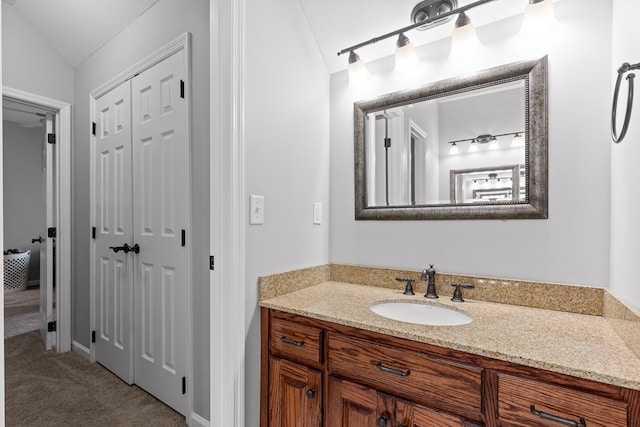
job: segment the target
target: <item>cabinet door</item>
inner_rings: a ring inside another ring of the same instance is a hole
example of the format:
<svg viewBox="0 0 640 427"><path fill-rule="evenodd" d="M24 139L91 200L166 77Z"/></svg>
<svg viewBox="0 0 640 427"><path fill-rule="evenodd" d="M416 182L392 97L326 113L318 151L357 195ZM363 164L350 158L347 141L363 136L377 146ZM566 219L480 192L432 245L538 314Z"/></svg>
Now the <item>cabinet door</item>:
<svg viewBox="0 0 640 427"><path fill-rule="evenodd" d="M461 418L440 412L429 408L399 399L396 399L396 427L459 427L464 426L468 427L481 425Z"/></svg>
<svg viewBox="0 0 640 427"><path fill-rule="evenodd" d="M334 377L329 377L327 421L327 427L394 427L395 399L391 396L376 391L376 390Z"/></svg>
<svg viewBox="0 0 640 427"><path fill-rule="evenodd" d="M286 360L272 357L270 361L269 396L269 426L278 427L312 427L321 425L321 418L322 384L320 372Z"/></svg>

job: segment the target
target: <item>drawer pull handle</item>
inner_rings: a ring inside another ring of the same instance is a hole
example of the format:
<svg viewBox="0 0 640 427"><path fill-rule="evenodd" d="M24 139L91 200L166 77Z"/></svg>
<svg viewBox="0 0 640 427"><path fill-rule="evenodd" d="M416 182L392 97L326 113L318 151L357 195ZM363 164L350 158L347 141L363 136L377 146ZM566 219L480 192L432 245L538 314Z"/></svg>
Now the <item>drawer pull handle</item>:
<svg viewBox="0 0 640 427"><path fill-rule="evenodd" d="M281 337L281 341L284 343L300 347L304 345L304 341L297 341L290 339L286 337Z"/></svg>
<svg viewBox="0 0 640 427"><path fill-rule="evenodd" d="M315 395L315 389L310 389L306 391L306 394L307 398L313 398Z"/></svg>
<svg viewBox="0 0 640 427"><path fill-rule="evenodd" d="M586 423L584 418L580 418L580 421L578 422L565 418L558 416L546 413L545 412L536 410L534 405L530 406L531 413L543 419L553 421L567 426L574 427L586 427Z"/></svg>
<svg viewBox="0 0 640 427"><path fill-rule="evenodd" d="M377 368L382 371L388 373L394 374L400 376L405 377L410 375L410 370L403 371L387 367L382 364L382 362L377 363Z"/></svg>

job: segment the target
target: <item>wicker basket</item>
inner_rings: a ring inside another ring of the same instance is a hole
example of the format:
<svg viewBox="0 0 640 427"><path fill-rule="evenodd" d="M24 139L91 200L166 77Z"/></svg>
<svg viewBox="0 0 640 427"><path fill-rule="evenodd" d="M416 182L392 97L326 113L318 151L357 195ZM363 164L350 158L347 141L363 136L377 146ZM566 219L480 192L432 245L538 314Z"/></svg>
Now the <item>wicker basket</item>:
<svg viewBox="0 0 640 427"><path fill-rule="evenodd" d="M23 290L27 288L27 283L29 270L30 254L30 250L27 250L26 252L4 255L4 288L5 292L9 292Z"/></svg>

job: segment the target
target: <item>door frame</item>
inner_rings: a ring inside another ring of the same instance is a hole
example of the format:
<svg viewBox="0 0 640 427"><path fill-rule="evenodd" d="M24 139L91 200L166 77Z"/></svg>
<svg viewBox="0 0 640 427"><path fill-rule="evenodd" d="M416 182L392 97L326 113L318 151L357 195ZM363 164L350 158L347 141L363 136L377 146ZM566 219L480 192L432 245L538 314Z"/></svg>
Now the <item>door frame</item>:
<svg viewBox="0 0 640 427"><path fill-rule="evenodd" d="M255 309L246 307L246 265L245 238L246 220L244 99L245 39L245 0L209 0L210 26L210 237L210 256L214 257L215 264L210 272L210 426L245 426L245 421L246 321L246 311Z"/></svg>
<svg viewBox="0 0 640 427"><path fill-rule="evenodd" d="M88 125L90 144L90 188L94 188L95 180L95 153L96 135L91 134L92 122L96 116L96 107L97 99L121 84L157 64L180 50L184 50L184 78L187 91L187 138L189 146L189 153L191 153L191 91L191 62L190 53L191 35L188 31L173 40L122 72L91 92L89 96L89 121ZM193 334L193 322L192 279L192 246L189 239L187 243L188 257L187 314L189 318L187 325L187 347L186 352L187 368L186 419L190 420L194 414L193 407L193 380L194 376L192 356ZM96 313L97 296L95 278L95 240L90 239L90 330L95 332L97 324ZM189 211L187 228L192 234L192 191L191 160L189 155L189 194L188 199ZM90 191L90 222L95 218L95 193ZM95 343L90 343L89 355L91 362L96 363L96 349ZM133 318L130 332L133 337Z"/></svg>
<svg viewBox="0 0 640 427"><path fill-rule="evenodd" d="M71 269L72 263L71 254L72 228L72 198L73 190L72 186L71 127L71 104L5 86L2 86L2 98L29 103L47 110L53 111L56 115L56 148L54 152L57 158L58 172L54 179L58 199L56 217L56 271L54 280L56 284L56 327L57 331L56 348L57 352L71 351Z"/></svg>

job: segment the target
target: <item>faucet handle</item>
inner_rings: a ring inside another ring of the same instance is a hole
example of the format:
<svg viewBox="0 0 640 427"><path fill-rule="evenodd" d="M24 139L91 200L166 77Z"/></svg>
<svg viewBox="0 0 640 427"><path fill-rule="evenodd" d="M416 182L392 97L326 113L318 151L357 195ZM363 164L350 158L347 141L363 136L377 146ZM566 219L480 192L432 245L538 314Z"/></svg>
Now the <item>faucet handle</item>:
<svg viewBox="0 0 640 427"><path fill-rule="evenodd" d="M457 302L464 302L464 300L462 296L462 293L460 288L468 288L466 289L474 288L475 286L471 284L463 284L457 283L459 284L452 284L450 285L455 287L454 291L453 296L450 301Z"/></svg>
<svg viewBox="0 0 640 427"><path fill-rule="evenodd" d="M404 290L403 294L406 295L415 295L415 294L413 290L412 284L414 280L410 278L396 277L396 281L402 282L406 282L405 292Z"/></svg>

